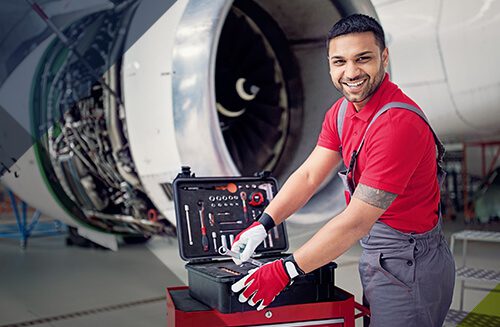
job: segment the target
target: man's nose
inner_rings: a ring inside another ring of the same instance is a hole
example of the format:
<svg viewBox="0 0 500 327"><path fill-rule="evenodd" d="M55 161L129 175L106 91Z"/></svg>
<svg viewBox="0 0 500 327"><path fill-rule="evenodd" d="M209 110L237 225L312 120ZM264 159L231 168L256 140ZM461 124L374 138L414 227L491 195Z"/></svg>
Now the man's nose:
<svg viewBox="0 0 500 327"><path fill-rule="evenodd" d="M355 79L359 76L360 72L360 70L356 63L351 61L347 61L345 69L345 77L349 79Z"/></svg>

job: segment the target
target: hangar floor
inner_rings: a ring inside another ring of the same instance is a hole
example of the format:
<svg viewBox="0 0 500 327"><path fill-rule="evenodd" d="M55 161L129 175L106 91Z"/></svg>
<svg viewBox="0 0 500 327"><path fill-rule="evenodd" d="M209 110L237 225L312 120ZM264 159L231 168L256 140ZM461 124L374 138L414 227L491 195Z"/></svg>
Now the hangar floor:
<svg viewBox="0 0 500 327"><path fill-rule="evenodd" d="M95 249L86 249L65 246L65 236L30 239L27 250L21 251L18 240L0 239L0 326L74 327L85 326L166 326L164 291L167 286L182 285L186 277L183 269L183 265L177 254L176 240L155 239L147 245L136 245L124 246L117 252ZM362 249L357 245L337 260L339 267L336 273L337 285L356 295L358 302L361 297L361 288L356 264ZM498 260L498 245L476 243L469 248L469 264L481 267L500 270L500 260ZM466 290L465 301L465 310L472 310L486 294L482 291ZM464 229L464 224L446 221L445 228L448 237L453 232ZM308 235L291 240L291 251L303 243ZM457 285L452 308L458 309L459 289ZM460 250L456 249L455 256L457 263L461 263ZM480 284L484 287L495 287L490 284ZM170 269L161 262L168 262Z"/></svg>

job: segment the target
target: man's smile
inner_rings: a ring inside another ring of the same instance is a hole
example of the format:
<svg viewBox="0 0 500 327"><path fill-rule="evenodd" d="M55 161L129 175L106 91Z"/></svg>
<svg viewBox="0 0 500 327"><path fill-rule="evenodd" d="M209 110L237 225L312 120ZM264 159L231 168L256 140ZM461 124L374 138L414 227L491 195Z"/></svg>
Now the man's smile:
<svg viewBox="0 0 500 327"><path fill-rule="evenodd" d="M365 78L360 80L354 81L348 81L350 82L342 81L341 83L346 86L352 91L357 91L362 88L362 87L367 80L367 78Z"/></svg>

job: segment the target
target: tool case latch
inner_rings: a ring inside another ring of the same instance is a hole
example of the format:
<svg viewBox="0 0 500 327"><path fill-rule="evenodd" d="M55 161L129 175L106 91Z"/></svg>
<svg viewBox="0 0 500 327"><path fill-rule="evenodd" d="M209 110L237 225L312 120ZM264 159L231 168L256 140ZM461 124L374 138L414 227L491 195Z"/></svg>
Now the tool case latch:
<svg viewBox="0 0 500 327"><path fill-rule="evenodd" d="M191 172L191 170L190 166L182 166L181 169L181 174L180 172L177 176L177 178L194 178L195 176L195 174Z"/></svg>

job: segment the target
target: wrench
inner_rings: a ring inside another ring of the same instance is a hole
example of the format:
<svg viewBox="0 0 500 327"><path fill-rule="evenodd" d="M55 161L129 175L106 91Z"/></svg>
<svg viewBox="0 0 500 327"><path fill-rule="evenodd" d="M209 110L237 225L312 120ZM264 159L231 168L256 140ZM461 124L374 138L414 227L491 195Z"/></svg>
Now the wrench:
<svg viewBox="0 0 500 327"><path fill-rule="evenodd" d="M219 253L219 254L236 258L236 259L240 259L240 254L236 252L232 251L228 249L223 246L221 246L218 251ZM258 267L260 267L265 264L260 261L252 258L251 258L246 262L248 262Z"/></svg>

